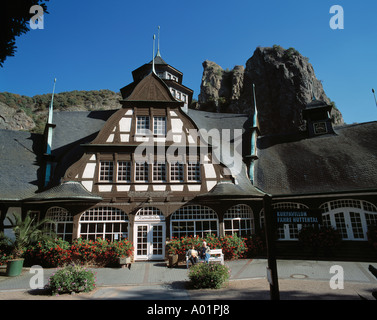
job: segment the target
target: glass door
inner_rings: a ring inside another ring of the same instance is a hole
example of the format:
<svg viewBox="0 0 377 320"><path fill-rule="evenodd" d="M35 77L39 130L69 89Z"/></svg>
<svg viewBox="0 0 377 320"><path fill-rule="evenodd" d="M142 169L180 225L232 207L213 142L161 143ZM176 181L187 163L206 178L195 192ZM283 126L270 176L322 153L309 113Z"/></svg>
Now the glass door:
<svg viewBox="0 0 377 320"><path fill-rule="evenodd" d="M152 258L156 259L160 257L161 258L163 258L164 247L163 238L164 240L163 231L163 225L159 224L160 225L151 225L153 242L152 240Z"/></svg>
<svg viewBox="0 0 377 320"><path fill-rule="evenodd" d="M135 245L136 249L135 260L160 260L164 259L165 253L165 245L164 241L165 237L165 223L157 223L149 222L151 223L135 224L136 231L135 236Z"/></svg>
<svg viewBox="0 0 377 320"><path fill-rule="evenodd" d="M137 225L136 240L136 253L135 258L138 259L146 260L148 257L148 225Z"/></svg>
<svg viewBox="0 0 377 320"><path fill-rule="evenodd" d="M333 225L335 225L336 229L340 231L343 240L366 240L367 225L363 214L344 209L344 212L338 212L334 213L333 217L334 221ZM330 215L330 222L332 217Z"/></svg>

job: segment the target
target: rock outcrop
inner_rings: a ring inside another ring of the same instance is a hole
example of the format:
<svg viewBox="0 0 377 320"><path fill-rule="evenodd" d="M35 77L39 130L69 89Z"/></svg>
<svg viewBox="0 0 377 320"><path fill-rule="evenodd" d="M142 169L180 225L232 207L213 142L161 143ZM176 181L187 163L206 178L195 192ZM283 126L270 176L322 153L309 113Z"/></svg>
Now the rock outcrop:
<svg viewBox="0 0 377 320"><path fill-rule="evenodd" d="M254 103L252 87L254 83L256 90L256 100L261 134L280 134L297 132L305 130L306 124L302 117L302 109L313 99L313 93L316 99L331 103L331 101L326 95L320 81L316 77L313 68L308 59L292 48L286 50L279 46L274 46L267 48L257 48L252 56L246 63L246 68L238 66L230 71L225 71L214 62L206 61L202 64L204 68L200 96L199 94L198 108L202 110L221 112L253 114ZM339 110L334 107L331 116L335 125L343 123L343 118Z"/></svg>
<svg viewBox="0 0 377 320"><path fill-rule="evenodd" d="M0 129L17 130L24 130L31 131L35 133L42 133L44 129L47 119L49 107L51 102L52 94L36 95L32 97L5 92L0 92ZM120 104L121 94L108 90L93 90L91 91L76 91L56 93L54 97L54 111L83 111L87 110L91 111L116 109L120 108Z"/></svg>
<svg viewBox="0 0 377 320"><path fill-rule="evenodd" d="M28 131L32 130L35 126L33 119L27 115L23 110L19 109L17 110L8 106L0 101L0 129L15 130L24 130Z"/></svg>
<svg viewBox="0 0 377 320"><path fill-rule="evenodd" d="M233 70L229 71L225 71L215 63L207 60L203 62L204 70L202 80L200 93L198 97L198 101L200 109L209 111L222 112L232 112L233 108L236 108L243 87L244 77L244 66L235 66Z"/></svg>

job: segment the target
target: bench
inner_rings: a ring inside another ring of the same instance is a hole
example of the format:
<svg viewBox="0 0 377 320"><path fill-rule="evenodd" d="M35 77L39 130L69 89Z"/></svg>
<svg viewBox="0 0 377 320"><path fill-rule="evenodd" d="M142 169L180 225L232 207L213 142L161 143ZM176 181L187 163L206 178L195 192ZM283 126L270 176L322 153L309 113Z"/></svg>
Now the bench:
<svg viewBox="0 0 377 320"><path fill-rule="evenodd" d="M224 264L224 254L222 253L222 249L210 249L210 253L209 251L210 257L208 263L211 262L220 262L223 266ZM186 254L186 265L188 269L189 265L190 261L188 256ZM204 263L205 261L205 260L198 257L198 263Z"/></svg>

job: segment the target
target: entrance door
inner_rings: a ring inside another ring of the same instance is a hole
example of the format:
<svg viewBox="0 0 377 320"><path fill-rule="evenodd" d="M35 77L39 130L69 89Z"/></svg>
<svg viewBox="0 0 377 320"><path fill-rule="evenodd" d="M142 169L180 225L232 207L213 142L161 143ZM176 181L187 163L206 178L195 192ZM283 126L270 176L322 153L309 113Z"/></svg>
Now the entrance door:
<svg viewBox="0 0 377 320"><path fill-rule="evenodd" d="M147 223L135 223L135 231L134 237L135 249L135 260L160 260L164 259L165 253L165 246L164 242L165 236L165 223L158 223L151 222Z"/></svg>
<svg viewBox="0 0 377 320"><path fill-rule="evenodd" d="M355 212L346 209L344 212L338 212L334 213L335 226L340 232L342 236L343 240L366 240L366 236L367 226L364 221L364 214L360 214L359 212Z"/></svg>

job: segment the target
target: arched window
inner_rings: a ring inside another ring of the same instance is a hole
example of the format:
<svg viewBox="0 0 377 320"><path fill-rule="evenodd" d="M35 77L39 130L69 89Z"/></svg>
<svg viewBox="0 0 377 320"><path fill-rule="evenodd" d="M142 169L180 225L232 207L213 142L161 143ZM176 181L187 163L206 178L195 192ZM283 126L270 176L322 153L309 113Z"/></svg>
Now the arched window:
<svg viewBox="0 0 377 320"><path fill-rule="evenodd" d="M163 214L161 210L157 208L153 207L144 207L140 209L139 209L137 213L136 212L136 216L145 216L152 217L154 216L163 218Z"/></svg>
<svg viewBox="0 0 377 320"><path fill-rule="evenodd" d="M278 227L277 232L278 230L278 240L297 240L298 238L298 234L302 227L302 225L298 224L299 225L289 224L285 224L281 227ZM305 205L299 203L291 202L282 202L280 203L272 204L272 209L306 209L309 208ZM263 208L260 214L260 224L263 229L264 225L264 211Z"/></svg>
<svg viewBox="0 0 377 320"><path fill-rule="evenodd" d="M49 229L53 231L56 235L64 240L68 241L72 241L73 221L73 217L67 209L60 207L52 207L47 210L45 218L53 221L53 223L48 223Z"/></svg>
<svg viewBox="0 0 377 320"><path fill-rule="evenodd" d="M107 239L111 241L118 240L122 238L128 238L128 225L129 223L127 214L121 210L117 208L109 207L98 207L87 210L83 213L80 218L79 229L79 236L85 239L94 240L99 237L100 238Z"/></svg>
<svg viewBox="0 0 377 320"><path fill-rule="evenodd" d="M338 230L341 233L343 240L366 240L368 227L372 225L377 225L377 208L373 204L366 201L347 199L337 200L324 203L320 207L323 211L323 224L327 226L332 226Z"/></svg>
<svg viewBox="0 0 377 320"><path fill-rule="evenodd" d="M236 233L240 236L251 235L254 231L254 218L252 210L249 206L242 204L237 205L233 206L227 210L224 216L225 234L230 234L232 235Z"/></svg>
<svg viewBox="0 0 377 320"><path fill-rule="evenodd" d="M189 205L181 208L173 213L171 217L171 237L196 236L203 237L207 234L211 234L218 235L218 217L215 211L209 207L198 205Z"/></svg>

